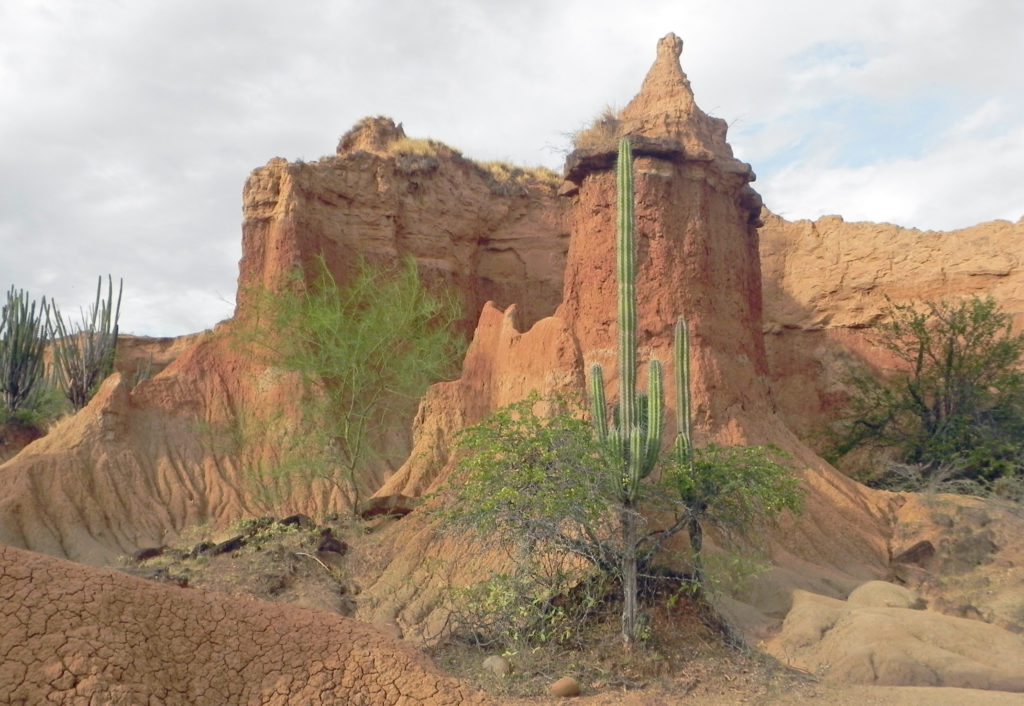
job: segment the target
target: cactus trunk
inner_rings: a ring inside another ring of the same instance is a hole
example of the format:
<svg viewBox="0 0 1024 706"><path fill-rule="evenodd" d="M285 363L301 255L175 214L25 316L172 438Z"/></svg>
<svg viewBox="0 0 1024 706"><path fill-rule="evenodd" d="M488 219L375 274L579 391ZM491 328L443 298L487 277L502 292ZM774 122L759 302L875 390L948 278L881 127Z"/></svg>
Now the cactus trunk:
<svg viewBox="0 0 1024 706"><path fill-rule="evenodd" d="M620 142L616 173L617 203L616 236L616 269L618 289L618 346L619 400L612 421L608 421L602 367L594 364L591 375L592 418L597 439L608 445L621 462L622 479L620 524L623 547L621 573L624 602L622 621L622 636L625 644L632 644L639 636L640 618L637 591L638 569L637 558L643 520L637 508L642 480L651 474L658 462L662 444L664 400L661 363L655 359L649 362L649 377L646 396L637 391L636 256L632 162L632 152L628 138ZM677 452L688 458L691 441L690 427L688 338L685 322L681 316L676 328L675 352L676 362L677 411L680 431L675 444Z"/></svg>

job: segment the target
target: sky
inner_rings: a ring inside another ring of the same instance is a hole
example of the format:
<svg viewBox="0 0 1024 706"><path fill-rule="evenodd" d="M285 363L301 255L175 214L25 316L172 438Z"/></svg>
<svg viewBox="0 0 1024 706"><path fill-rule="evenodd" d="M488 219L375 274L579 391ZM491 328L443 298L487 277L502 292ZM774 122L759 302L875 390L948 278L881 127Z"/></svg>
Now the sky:
<svg viewBox="0 0 1024 706"><path fill-rule="evenodd" d="M364 115L387 115L403 123L408 136L439 139L471 158L561 168L572 135L609 106L620 109L635 95L655 56L656 40L672 30L684 40L682 62L700 107L730 124L729 140L737 157L755 167L757 189L770 209L790 220L828 215L946 231L996 219L1016 221L1024 215L1024 2L1001 0L632 0L628 3L599 0L390 0L386 4L359 0L3 0L0 4L0 286L54 298L64 313L75 317L92 302L98 275L124 279L121 332L167 337L202 330L232 315L241 243L241 190L248 174L274 157L311 160L333 153L339 137Z"/></svg>

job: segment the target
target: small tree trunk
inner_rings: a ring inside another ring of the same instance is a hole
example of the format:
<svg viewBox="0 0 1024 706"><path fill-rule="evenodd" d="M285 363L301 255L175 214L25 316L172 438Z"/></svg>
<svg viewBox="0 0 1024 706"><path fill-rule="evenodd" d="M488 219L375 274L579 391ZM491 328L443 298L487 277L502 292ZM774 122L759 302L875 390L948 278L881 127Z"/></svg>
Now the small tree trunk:
<svg viewBox="0 0 1024 706"><path fill-rule="evenodd" d="M695 596L700 597L703 593L705 582L705 576L702 563L702 554L703 530L697 517L691 515L687 527L690 540L691 549L693 554L693 572L695 584Z"/></svg>
<svg viewBox="0 0 1024 706"><path fill-rule="evenodd" d="M623 601L622 624L622 638L625 646L629 647L636 641L639 628L639 616L637 569L637 530L638 518L631 506L627 505L622 514L623 551L622 560L622 579Z"/></svg>

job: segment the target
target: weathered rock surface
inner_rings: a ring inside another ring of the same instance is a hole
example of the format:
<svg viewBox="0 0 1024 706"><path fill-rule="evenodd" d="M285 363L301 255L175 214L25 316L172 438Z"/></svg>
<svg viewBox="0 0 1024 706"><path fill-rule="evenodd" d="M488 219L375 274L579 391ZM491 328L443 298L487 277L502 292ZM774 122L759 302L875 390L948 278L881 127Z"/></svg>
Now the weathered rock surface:
<svg viewBox="0 0 1024 706"><path fill-rule="evenodd" d="M685 313L691 327L694 411L699 442L750 443L774 442L792 453L811 490L806 513L799 521L787 525L775 559L783 565L761 583L758 610L781 618L789 607L789 590L795 586L841 595L863 581L884 575L887 562L885 504L889 501L840 476L801 444L776 417L767 383L768 365L761 334L761 286L756 222L760 212L759 200L750 195L751 168L733 158L725 140L724 126L698 110L678 62L678 39L672 34L661 41L658 56L639 95L622 111L617 124L623 133L657 140L664 150L638 156L635 163L635 210L638 233L638 334L641 362L656 357L666 365L665 379L673 379L672 330L678 315ZM614 174L598 159L577 170L578 188L571 198L571 234L561 303L554 314L525 331L516 322L516 311L485 307L460 380L433 386L423 401L416 422L414 450L408 462L381 488L380 494L418 495L447 474L454 432L502 404L517 400L531 391L582 390L592 363L603 364L611 398L617 394L614 357L616 319ZM422 546L399 547L403 564L416 564ZM367 588L369 599L394 588L385 583ZM671 389L665 403L676 405ZM417 615L420 604L406 608Z"/></svg>
<svg viewBox="0 0 1024 706"><path fill-rule="evenodd" d="M787 425L804 438L819 429L845 399L842 381L848 361L858 360L883 369L893 362L871 342L869 327L880 319L889 299L896 303L932 301L974 295L991 296L1024 327L1024 218L1014 223L995 221L951 232L933 232L875 223L849 223L834 215L814 221L788 222L764 210L760 238L764 306L763 321L774 398Z"/></svg>
<svg viewBox="0 0 1024 706"><path fill-rule="evenodd" d="M502 182L483 168L440 143L430 143L426 153L402 151L403 129L387 118L370 118L361 122L341 139L337 154L312 163L290 163L278 158L252 173L243 190L243 252L240 269L237 315L245 315L252 293L261 288L275 288L296 269L308 268L316 256L321 254L336 277L342 278L359 255L374 261L391 262L413 256L426 283L443 283L462 301L466 330L470 331L483 304L491 299L503 307L516 302L528 324L551 313L559 301L568 235L564 206L555 197L556 184L524 176L516 183Z"/></svg>
<svg viewBox="0 0 1024 706"><path fill-rule="evenodd" d="M367 119L342 139L338 154L310 164L274 160L251 175L244 190L243 248L235 319L189 341L123 341L119 379L110 381L82 413L57 425L49 435L0 469L0 541L94 564L106 564L141 547L165 544L185 527L205 523L222 526L237 518L269 509L259 486L274 482L259 470L282 464L289 419L296 418L296 380L269 367L239 345L234 333L245 330L257 290L275 287L321 254L340 280L359 256L385 261L414 257L427 284L447 285L462 301L468 332L485 301L522 302L519 309L530 322L553 311L558 301L568 237L565 208L555 197L556 184L523 171L495 175L440 144L431 143L432 156L392 149L404 133L389 119ZM286 511L311 513L346 510L349 498L322 482L279 499ZM378 488L410 452L410 429L387 430L390 453L367 473L366 485Z"/></svg>
<svg viewBox="0 0 1024 706"><path fill-rule="evenodd" d="M849 683L921 686L939 686L1024 692L1024 637L985 623L912 609L843 601L797 590L781 632L768 648L772 653L794 666L817 674L825 679Z"/></svg>
<svg viewBox="0 0 1024 706"><path fill-rule="evenodd" d="M425 656L403 643L355 621L327 613L165 586L112 571L92 568L0 545L0 690L6 703L177 703L221 705L306 703L385 704L489 704L487 698L439 672Z"/></svg>

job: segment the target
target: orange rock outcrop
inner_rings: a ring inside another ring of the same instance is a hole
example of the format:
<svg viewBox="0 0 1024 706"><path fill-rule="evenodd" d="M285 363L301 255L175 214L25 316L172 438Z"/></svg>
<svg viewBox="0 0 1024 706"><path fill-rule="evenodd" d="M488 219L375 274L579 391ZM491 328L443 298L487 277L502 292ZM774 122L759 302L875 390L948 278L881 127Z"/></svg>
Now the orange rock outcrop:
<svg viewBox="0 0 1024 706"><path fill-rule="evenodd" d="M893 363L872 341L871 325L879 321L890 300L896 303L935 301L966 296L992 296L1014 319L1018 330L1024 329L1024 217L1015 223L995 221L949 232L924 231L887 224L847 222L835 215L813 221L789 222L765 210L760 235L764 309L763 322L774 399L788 426L805 438L813 436L845 400L844 380L849 362L863 362L884 369Z"/></svg>
<svg viewBox="0 0 1024 706"><path fill-rule="evenodd" d="M140 547L169 543L188 527L205 523L216 526L269 509L251 482L250 469L275 461L274 439L266 436L262 414L294 412L296 381L238 347L234 334L245 327L258 291L277 287L320 255L340 280L359 256L385 261L412 256L429 284L453 288L464 307L463 327L474 334L459 379L434 385L423 398L411 430L394 430L392 454L367 476L380 504L422 496L450 471L455 432L534 390L582 390L592 362L615 374L614 155L617 138L628 134L636 152L640 361L656 357L671 369L671 329L679 313L691 321L697 441L774 443L789 451L809 490L805 514L787 520L772 542L774 567L733 613L752 632L787 613L794 587L840 598L856 585L887 573L901 497L868 490L837 473L799 439L842 398L836 372L846 355L883 363L864 332L886 301L988 292L1019 316L1023 309L1019 247L1023 224L996 223L945 235L836 220L788 223L762 210L751 167L732 156L724 122L700 111L679 62L681 40L668 35L637 97L568 161L564 185L521 171L512 178L465 159L453 149L427 141L410 141L391 119L367 118L341 138L336 154L308 164L275 159L252 173L244 189L243 252L235 319L201 335L159 373L136 384L124 374L110 377L90 404L0 467L0 542L103 566ZM166 648L185 664L170 672L185 683L207 673L184 653L217 636L180 616L196 610L220 614L214 599L136 583L5 548L0 568L11 627L34 635L16 606L38 607L24 586L43 581L73 588L53 610L55 633L42 632L38 649L59 647L74 636L73 619L89 627L76 644L87 649L121 599L77 603L98 585L154 606L108 639L118 645L155 639L145 626L147 619L187 636ZM398 620L404 629L439 623L445 582L470 576L464 561L446 576L436 568L458 550L450 538L437 537L415 510L380 533L380 576L365 577L359 617ZM78 655L75 665L43 662L2 641L20 657L9 659L20 685L49 676L52 688L99 690L112 679L102 664ZM313 513L344 509L346 499L327 485L295 489L286 499L287 510ZM326 642L337 662L289 662L300 686L346 671L351 650ZM266 619L234 607L233 619L251 627ZM275 662L261 656L252 663L258 674L275 673ZM300 630L304 613L286 613L279 618ZM346 625L338 628L345 640L362 640L362 633ZM360 673L370 689L385 689L372 671ZM126 662L122 674L136 680L136 666ZM232 699L248 687L230 682Z"/></svg>

